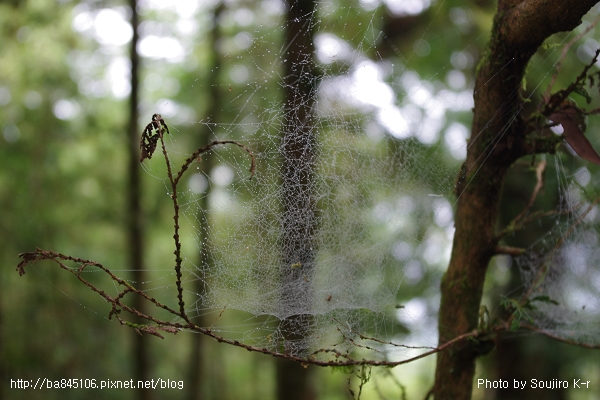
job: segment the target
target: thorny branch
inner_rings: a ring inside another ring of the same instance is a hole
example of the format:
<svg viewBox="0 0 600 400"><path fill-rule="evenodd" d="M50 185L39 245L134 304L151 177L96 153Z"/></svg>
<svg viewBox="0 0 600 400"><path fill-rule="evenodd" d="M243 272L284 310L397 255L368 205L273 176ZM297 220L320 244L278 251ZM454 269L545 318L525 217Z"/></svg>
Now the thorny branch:
<svg viewBox="0 0 600 400"><path fill-rule="evenodd" d="M598 15L584 30L577 35L568 43L564 46L559 59L557 63L556 62L555 72L552 77L547 89L543 97L547 99L550 98L551 89L554 85L556 81L560 71L562 68L562 64L567 55L569 49L584 36L591 30L595 28L600 21L600 15Z"/></svg>
<svg viewBox="0 0 600 400"><path fill-rule="evenodd" d="M573 93L578 94L586 99L587 103L590 103L591 98L586 89L586 81L590 88L595 86L600 90L600 83L596 83L596 79L600 79L600 71L589 73L590 69L596 64L600 55L600 47L595 53L590 62L585 65L582 71L572 83L567 87L552 94L550 93L561 67L563 58L565 57L566 52L573 42L571 42L565 48L557 65L556 71L543 97L543 101L538 105L538 111L532 114L525 122L530 128L530 132L538 132L560 124L553 116L557 116L569 109L572 109L571 113L576 113L577 119L583 119L583 116L600 113L600 108L587 111L579 109L569 98ZM598 24L600 18L597 18L592 25ZM553 121L548 123L548 118Z"/></svg>
<svg viewBox="0 0 600 400"><path fill-rule="evenodd" d="M141 161L151 158L159 142L167 165L167 175L172 187L171 197L174 209L174 227L176 286L178 290L178 310L169 307L114 274L100 263L37 248L34 252L20 253L21 262L17 266L18 273L23 276L27 265L46 260L57 263L59 267L73 274L86 286L98 294L112 306L108 318L116 317L121 324L132 327L140 334L147 333L162 338L161 331L175 334L182 330L194 331L211 337L218 341L252 351L288 359L308 365L327 366L394 366L412 362L444 350L464 340L476 338L481 332L475 331L461 335L436 348L422 348L425 352L409 359L398 361L357 360L335 349L320 349L305 357L282 353L272 350L249 345L220 336L214 332L213 327L203 328L194 324L186 313L183 295L181 266L182 260L180 251L181 247L179 232L179 207L177 193L177 186L184 173L194 161L199 161L201 155L219 144L234 144L248 153L251 159L250 172L252 178L255 168L255 157L250 149L234 140L215 141L197 150L186 159L178 172L174 175L164 141L164 134L170 132L167 124L159 114L155 114L144 130L140 141ZM129 294L140 296L156 306L179 318L182 322L165 321L126 305L124 298ZM105 272L121 289L117 295L111 295L84 278L84 273L90 268L97 268ZM357 334L361 340L399 347L410 347ZM148 324L133 324L122 317L123 311L148 322ZM375 350L371 347L360 345L354 340L344 335L344 341L350 340L356 345ZM331 355L330 359L318 359L318 355ZM67 262L76 263L76 267L67 266ZM225 307L218 318L224 313Z"/></svg>
<svg viewBox="0 0 600 400"><path fill-rule="evenodd" d="M488 332L475 330L457 337L435 348L423 348L428 350L416 356L400 361L354 359L349 356L334 349L320 349L306 357L297 356L242 343L236 340L227 339L213 332L212 328L203 328L190 321L185 312L181 313L161 303L149 296L143 291L135 288L126 281L113 274L110 270L99 263L37 248L34 252L23 253L19 255L22 260L16 268L21 276L25 274L25 266L41 261L47 260L55 262L63 269L73 274L86 286L98 294L111 304L110 319L114 316L120 323L134 328L140 334L144 332L158 337L165 338L157 331L162 331L175 334L180 331L185 330L197 332L208 336L218 341L248 350L280 358L284 358L307 365L325 366L383 366L392 367L412 362L439 352L466 340L476 340L480 337L488 335ZM150 315L144 314L124 303L124 295L131 293L142 297L156 306L185 321L185 323L181 323L160 320ZM87 267L99 268L109 275L112 280L125 288L116 296L110 295L85 279L82 275ZM125 311L147 321L154 325L134 324L121 318L121 311ZM390 342L384 342L378 339L368 337L360 334L361 339L399 347L416 348ZM334 360L323 360L315 357L320 354L333 354ZM72 261L80 266L76 268L68 267L64 261Z"/></svg>
<svg viewBox="0 0 600 400"><path fill-rule="evenodd" d="M58 263L61 267L73 273L88 287L99 294L113 305L109 317L110 319L114 314L120 322L134 327L138 332L142 331L162 337L155 329L165 330L165 323L128 306L122 303L121 299L128 293L134 293L152 302L156 306L182 318L188 324L192 324L185 310L185 303L183 299L182 274L181 241L179 235L179 204L177 194L177 186L181 177L194 161L200 161L200 155L219 145L228 144L234 144L247 152L251 159L250 172L252 178L255 168L255 157L251 150L242 144L231 140L219 141L214 141L205 146L198 149L189 157L185 161L176 176L173 175L172 166L164 141L164 134L169 133L169 128L160 114L153 114L151 122L144 128L140 141L141 156L140 161L151 159L160 140L163 155L167 166L167 175L172 187L171 197L174 209L174 218L175 264L177 295L179 308L178 312L160 303L132 286L124 280L115 276L109 269L96 262L81 259L49 251L38 249L34 252L20 254L22 260L17 267L18 272L23 276L25 265L42 260L52 260ZM116 282L126 287L118 296L113 298L84 279L81 274L87 266L97 267L103 270ZM124 310L157 324L157 327L140 326L122 320L117 314ZM60 260L75 262L81 266L74 270L63 264Z"/></svg>
<svg viewBox="0 0 600 400"><path fill-rule="evenodd" d="M238 341L225 338L213 332L212 327L207 329L199 326L190 321L186 313L175 310L149 296L143 291L135 288L125 280L116 276L107 268L97 262L65 255L57 252L39 249L33 252L22 253L18 256L23 260L17 265L17 270L21 276L25 274L25 266L46 260L57 263L59 267L73 274L86 286L106 300L112 306L108 316L109 320L114 316L120 323L134 328L139 333L144 332L158 337L165 338L157 331L162 331L175 334L180 331L185 330L197 332L211 337L219 342L225 343L251 351L269 355L279 358L284 358L301 363L319 366L386 366L391 367L409 363L444 350L464 340L477 338L482 333L476 330L459 336L436 348L431 349L421 354L404 360L398 361L355 359L334 349L321 349L306 357L297 356L246 344ZM181 323L161 320L149 315L144 314L124 303L124 295L131 293L142 297L159 308L182 319L186 323ZM88 281L82 275L88 266L101 269L115 282L124 288L117 296L111 296ZM145 325L133 324L121 318L122 310L148 321L154 325ZM334 360L324 360L314 357L320 353L330 353L334 354ZM75 269L66 265L64 261L70 261L79 265Z"/></svg>
<svg viewBox="0 0 600 400"><path fill-rule="evenodd" d="M157 141L160 140L163 153L167 167L167 175L172 187L171 197L174 208L174 231L175 249L174 253L176 260L175 267L179 306L179 314L186 322L191 323L185 311L185 303L183 299L182 274L181 269L182 260L181 255L181 243L179 235L179 204L177 194L177 186L181 177L194 161L200 161L200 155L208 151L213 147L224 144L234 144L246 151L249 155L251 159L250 173L252 178L255 168L255 157L251 150L245 146L235 141L230 140L222 141L214 141L205 146L198 149L189 157L185 161L174 179L171 164L164 141L164 132L169 133L168 126L160 114L154 114L151 121L144 130L140 141L141 155L140 162L151 158L156 148Z"/></svg>
<svg viewBox="0 0 600 400"><path fill-rule="evenodd" d="M160 302L116 275L100 263L38 248L34 251L19 254L21 260L16 269L22 277L25 273L25 266L46 260L54 262L61 268L75 275L79 281L106 300L111 306L108 318L115 317L121 324L132 327L140 334L146 333L162 338L160 331L175 334L182 330L193 331L211 337L217 341L252 351L298 362L304 365L329 366L381 366L392 367L409 363L445 350L467 340L489 340L491 336L503 331L514 330L510 319L499 325L462 334L436 347L414 347L373 338L354 331L340 321L334 321L364 342L374 342L378 345L427 350L419 355L399 361L364 359L354 359L348 353L344 353L332 348L321 348L306 356L299 356L250 345L218 335L214 332L213 327L203 328L193 323L186 312L183 298L181 244L179 234L179 207L177 195L177 186L184 173L194 161L200 161L200 155L219 145L234 144L247 152L251 159L250 172L252 179L255 169L255 157L251 150L242 144L231 140L214 141L198 149L185 160L177 174L173 174L169 157L164 142L164 133L170 133L167 124L159 114L154 114L151 121L144 130L140 141L141 155L140 162L151 158L160 139L163 155L167 165L167 175L172 187L171 197L174 209L174 219L175 263L177 295L179 310L174 309ZM172 315L180 318L183 322L166 321L144 313L124 303L125 296L130 293L141 297ZM542 175L546 164L541 162L535 170L538 181L527 207L513 221L511 231L546 215L556 215L556 212L535 213L524 219L543 185ZM83 273L90 268L97 268L103 271L122 289L116 296L112 296L84 278ZM598 197L579 218L560 240L552 253L558 249L575 228L600 201ZM356 346L370 350L377 351L373 347L361 344L338 328L344 342L349 341ZM135 324L123 319L121 315L123 311L147 321L149 324ZM519 321L518 326L523 328L537 331L548 336L553 336L536 328ZM541 281L547 266L543 265L535 282ZM509 232L506 229L497 236L498 241ZM329 359L316 358L320 355L330 355ZM76 263L77 267L69 267L66 262ZM218 320L225 310L225 306L217 318ZM567 342L569 340L556 337L556 339ZM574 343L586 347L586 344ZM524 298L529 298L530 292Z"/></svg>
<svg viewBox="0 0 600 400"><path fill-rule="evenodd" d="M165 310L174 315L181 316L177 311L159 302L142 291L135 288L123 279L116 276L107 268L97 262L74 257L51 251L44 250L39 248L32 252L22 253L18 256L23 260L17 265L17 270L21 276L25 274L25 266L44 260L49 260L55 262L63 269L73 274L85 285L105 299L109 303L111 303L111 310L108 317L111 320L114 315L120 323L126 325L131 325L119 316L122 310L124 310L130 313L157 325L154 326L145 326L137 325L133 327L138 329L162 338L164 338L155 331L157 329L177 334L178 328L169 322L162 321L150 315L144 314L122 302L125 294L132 293L142 297L153 304L157 307ZM125 288L115 297L98 288L88 281L82 275L87 267L95 267L100 269L107 273L113 281ZM70 268L63 261L71 261L79 265L77 268Z"/></svg>
<svg viewBox="0 0 600 400"><path fill-rule="evenodd" d="M574 92L578 93L585 96L584 88L585 82L589 79L592 86L594 82L593 78L593 74L588 74L588 72L597 61L600 54L600 49L597 49L591 62L586 65L578 77L568 87L553 94L549 98L545 99L544 109L542 111L542 115L549 116L551 115L561 108L565 100Z"/></svg>

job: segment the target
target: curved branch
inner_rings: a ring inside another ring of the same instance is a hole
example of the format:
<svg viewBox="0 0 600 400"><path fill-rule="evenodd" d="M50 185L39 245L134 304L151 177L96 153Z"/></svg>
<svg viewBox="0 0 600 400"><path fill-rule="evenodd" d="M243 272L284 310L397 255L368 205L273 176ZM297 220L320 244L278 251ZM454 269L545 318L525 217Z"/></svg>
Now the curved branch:
<svg viewBox="0 0 600 400"><path fill-rule="evenodd" d="M500 0L489 44L479 63L475 82L473 123L465 161L461 169L457 183L458 196L455 221L456 226L450 263L441 283L441 297L438 328L440 344L476 328L486 275L490 260L495 255L498 237L494 228L497 222L502 187L509 167L524 154L531 154L548 147L552 152L556 144L551 137L538 139L528 137L528 127L522 116L524 105L521 88L527 65L538 47L552 34L573 29L581 22L581 17L595 4L597 0ZM482 354L476 347L465 345L440 354L437 359L434 396L438 400L471 399L476 358Z"/></svg>
<svg viewBox="0 0 600 400"><path fill-rule="evenodd" d="M514 1L500 1L499 10L506 9L503 18L501 33L507 47L512 48L530 49L534 51L550 36L559 32L571 31L581 23L581 18L599 1L595 0L577 0L573 1L557 0L525 0L512 7Z"/></svg>
<svg viewBox="0 0 600 400"><path fill-rule="evenodd" d="M541 334L557 341L576 346L588 349L600 349L600 345L593 345L584 343L569 339L564 338L550 333L542 330L534 326L526 324L521 324L520 327L530 330L536 333Z"/></svg>
<svg viewBox="0 0 600 400"><path fill-rule="evenodd" d="M200 155L208 151L215 146L226 144L233 144L241 148L247 152L251 159L250 173L252 178L255 168L255 157L252 151L247 147L242 144L232 140L218 141L214 141L205 146L198 149L186 159L175 177L173 175L171 163L164 141L164 132L169 133L168 126L160 114L154 114L151 121L146 127L143 132L140 141L141 154L140 162L151 158L156 148L159 139L167 168L167 176L171 184L172 192L170 196L172 200L174 209L174 233L175 249L174 253L175 257L176 286L178 291L179 311L177 315L184 319L188 324L192 324L185 311L185 303L183 297L182 277L181 268L182 261L181 254L181 243L179 235L179 206L177 188L178 183L185 172L193 162L200 160Z"/></svg>

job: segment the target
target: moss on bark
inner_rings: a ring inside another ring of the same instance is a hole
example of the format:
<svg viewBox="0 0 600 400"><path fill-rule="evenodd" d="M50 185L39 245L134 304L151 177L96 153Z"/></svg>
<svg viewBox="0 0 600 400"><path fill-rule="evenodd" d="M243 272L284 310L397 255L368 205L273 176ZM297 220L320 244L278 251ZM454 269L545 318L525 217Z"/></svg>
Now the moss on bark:
<svg viewBox="0 0 600 400"><path fill-rule="evenodd" d="M545 150L528 145L527 130L520 113L524 104L520 92L527 64L532 56L545 39L556 32L572 30L581 22L581 18L597 1L534 0L500 1L489 44L478 67L474 95L475 106L472 129L466 159L457 181L457 196L456 227L450 264L441 284L441 299L439 321L439 344L441 345L462 334L476 330L486 271L497 243L494 228L498 216L499 202L503 183L510 165L520 157ZM471 398L476 357L491 351L492 338L485 336L481 340L461 342L438 354L435 379L434 396L436 400L446 399L457 400Z"/></svg>

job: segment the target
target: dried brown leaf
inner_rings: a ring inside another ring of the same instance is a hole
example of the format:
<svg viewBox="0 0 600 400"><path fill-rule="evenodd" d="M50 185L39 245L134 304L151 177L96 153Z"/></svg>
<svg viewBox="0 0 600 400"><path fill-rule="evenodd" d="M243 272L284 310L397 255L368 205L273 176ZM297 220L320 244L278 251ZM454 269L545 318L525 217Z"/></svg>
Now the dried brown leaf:
<svg viewBox="0 0 600 400"><path fill-rule="evenodd" d="M564 132L563 134L567 142L580 157L590 162L600 165L600 157L584 134L584 125L582 119L583 117L574 106L567 105L550 116L551 121L562 124Z"/></svg>

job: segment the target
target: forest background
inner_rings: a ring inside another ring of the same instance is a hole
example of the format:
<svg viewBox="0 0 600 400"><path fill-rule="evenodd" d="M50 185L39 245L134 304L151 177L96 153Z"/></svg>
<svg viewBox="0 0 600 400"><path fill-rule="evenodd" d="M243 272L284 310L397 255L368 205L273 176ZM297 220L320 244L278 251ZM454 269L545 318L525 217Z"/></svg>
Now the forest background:
<svg viewBox="0 0 600 400"><path fill-rule="evenodd" d="M130 8L118 1L35 1L0 1L0 126L2 134L0 181L2 256L0 307L1 395L5 398L88 398L85 390L38 392L10 389L10 379L64 378L129 379L133 376L135 333L106 318L108 310L90 290L59 269L38 265L21 279L14 270L20 253L40 247L103 263L126 275L132 272L128 265L128 130ZM440 280L447 264L452 232L452 184L464 155L470 124L475 67L488 40L495 8L495 1L410 1L319 2L315 59L325 78L355 74L355 90L364 97L361 101L321 89L325 107L322 120L346 119L376 146L402 146L415 162L410 167L411 181L423 181L432 194L417 186L413 198L420 202L409 239L391 244L389 258L405 264L402 292L396 300L405 308L395 321L398 337L434 334ZM276 115L282 97L278 73L264 74L264 68L282 55L284 3L272 1L186 2L140 1L140 65L139 134L155 112L163 115L175 137L170 146L182 156L201 145L202 135L239 140L252 148L255 143L243 129ZM272 358L183 333L145 340L151 376L184 382L186 390L168 392L174 398L275 398L275 366ZM529 333L509 337L480 362L477 376L492 379L508 377L508 372L541 379L598 378L600 370L595 353L557 343ZM168 280L173 248L170 236L172 217L160 167L141 169L147 281ZM406 391L408 398L422 398L432 385L434 362L432 357L407 366L373 373L372 381L364 388L363 398L385 398ZM551 79L563 48L598 15L597 7L585 17L588 23L555 39L530 65L526 93L539 101ZM189 181L188 188L203 194L210 186L214 197L226 192L232 180L231 162L240 171L247 169L243 160L223 156L209 169ZM591 59L598 45L593 28L570 48L556 86L566 86ZM501 219L508 221L528 202L536 175L517 173L510 177ZM508 293L518 286L519 272L508 256L494 258L486 293ZM318 370L312 378L320 399L349 398L347 371ZM556 176L564 176L585 186L600 180L597 169L564 149ZM600 388L583 391L552 391L554 398L587 399L600 397ZM193 369L194 342L203 340L203 368ZM96 398L132 398L130 393L114 390L93 392ZM546 190L548 204L555 203L560 184L550 179ZM378 208L361 210L373 221L374 236L380 235ZM227 325L248 325L248 315L231 313ZM475 388L475 398L503 398L503 393ZM592 116L588 122L588 137L595 142L596 122ZM393 103L402 105L400 116L385 108ZM218 119L208 114L215 103L220 106ZM357 77L359 66L376 77ZM188 254L191 258L196 244L188 237ZM248 99L249 92L255 100L251 107L242 106Z"/></svg>

